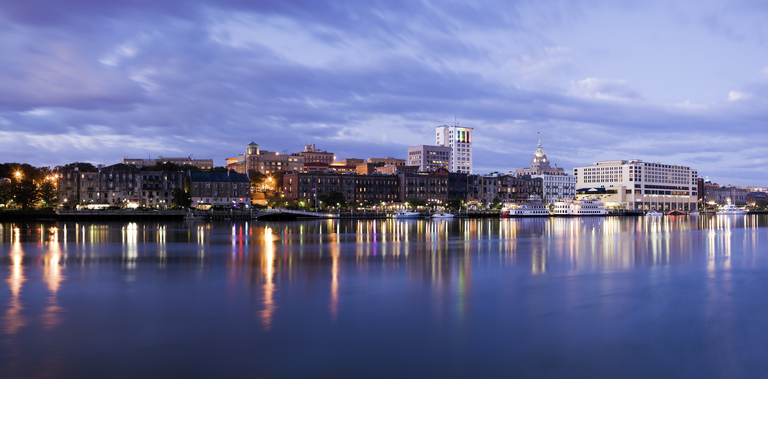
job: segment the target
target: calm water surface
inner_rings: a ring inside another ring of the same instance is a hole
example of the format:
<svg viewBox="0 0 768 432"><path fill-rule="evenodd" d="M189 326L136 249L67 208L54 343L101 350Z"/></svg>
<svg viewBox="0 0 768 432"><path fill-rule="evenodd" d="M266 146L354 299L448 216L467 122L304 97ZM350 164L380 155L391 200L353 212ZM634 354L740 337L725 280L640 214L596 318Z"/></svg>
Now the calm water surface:
<svg viewBox="0 0 768 432"><path fill-rule="evenodd" d="M0 377L156 378L575 378L768 377L768 216L707 216L703 217L537 219L426 221L321 221L274 223L0 223L0 348Z"/></svg>

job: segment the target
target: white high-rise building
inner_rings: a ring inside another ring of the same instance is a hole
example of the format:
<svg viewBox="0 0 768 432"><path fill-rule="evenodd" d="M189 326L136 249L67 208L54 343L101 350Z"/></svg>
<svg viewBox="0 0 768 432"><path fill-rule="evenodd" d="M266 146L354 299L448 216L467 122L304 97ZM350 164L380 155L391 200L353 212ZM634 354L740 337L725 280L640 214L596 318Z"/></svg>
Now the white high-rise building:
<svg viewBox="0 0 768 432"><path fill-rule="evenodd" d="M472 174L472 164L473 160L472 149L472 142L473 128L442 125L436 128L436 145L450 147L451 149L451 158L449 167L449 171Z"/></svg>
<svg viewBox="0 0 768 432"><path fill-rule="evenodd" d="M603 202L634 210L678 210L691 211L696 209L698 200L697 191L698 171L689 167L672 164L648 163L636 159L599 162L593 165L573 168L574 175L577 179L577 193L582 192L604 194Z"/></svg>

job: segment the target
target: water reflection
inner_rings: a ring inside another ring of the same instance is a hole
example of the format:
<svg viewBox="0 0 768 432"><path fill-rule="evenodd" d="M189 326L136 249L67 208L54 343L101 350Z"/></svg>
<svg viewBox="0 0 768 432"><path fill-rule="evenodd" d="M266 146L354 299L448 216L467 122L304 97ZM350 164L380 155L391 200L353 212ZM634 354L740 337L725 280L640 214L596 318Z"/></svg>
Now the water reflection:
<svg viewBox="0 0 768 432"><path fill-rule="evenodd" d="M11 292L11 297L4 318L4 334L16 334L25 324L25 320L22 314L23 308L20 297L21 289L26 279L24 275L24 267L22 266L23 254L22 246L20 241L21 235L21 229L16 226L13 230L13 241L10 255L12 266L10 276L7 281Z"/></svg>
<svg viewBox="0 0 768 432"><path fill-rule="evenodd" d="M238 334L256 328L261 336L287 343L286 329L312 325L307 331L326 343L342 338L332 332L367 325L386 341L407 340L417 352L425 340L446 344L444 355L470 352L468 345L498 356L489 340L513 339L521 334L568 335L586 345L598 339L615 348L623 336L622 318L654 305L679 306L674 297L684 289L702 289L688 299L691 309L681 312L689 320L704 320L699 326L709 332L711 346L739 351L733 339L745 306L736 301L750 283L739 279L762 268L768 216L743 216L495 219L415 220L331 220L284 223L259 222L179 223L136 222L114 223L0 224L0 261L8 288L2 320L5 348L20 354L16 340L39 332L78 343L97 338L93 333L123 332L151 347L197 340L211 326L224 334ZM701 352L708 363L747 373L730 358L721 361ZM525 347L531 352L569 355L549 346L542 352L534 336ZM379 342L347 330L350 338L363 349ZM495 334L504 320L521 320L514 332ZM672 311L645 311L641 319L665 319ZM601 324L593 328L583 324L591 319ZM210 344L225 344L224 335ZM88 325L97 328L79 336ZM474 346L478 339L491 345ZM521 359L505 358L511 365Z"/></svg>

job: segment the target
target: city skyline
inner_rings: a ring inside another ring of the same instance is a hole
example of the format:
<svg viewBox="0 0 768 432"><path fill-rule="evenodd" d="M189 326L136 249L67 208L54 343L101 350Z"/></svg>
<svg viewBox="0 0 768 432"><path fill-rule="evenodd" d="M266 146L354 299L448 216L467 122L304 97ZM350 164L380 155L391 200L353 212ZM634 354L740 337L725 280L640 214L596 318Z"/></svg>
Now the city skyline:
<svg viewBox="0 0 768 432"><path fill-rule="evenodd" d="M569 170L604 160L641 159L647 162L668 161L696 168L700 175L720 184L763 185L768 89L768 62L763 55L768 33L760 24L768 17L768 7L750 2L702 2L669 6L659 2L617 6L563 2L528 5L443 3L435 6L409 2L370 5L290 2L248 4L205 2L165 2L161 5L34 1L0 5L3 75L0 85L0 141L7 161L52 166L77 161L112 164L124 157L188 156L213 159L217 166L252 140L273 151L297 150L306 143L315 143L342 158L382 156L405 157L408 147L433 144L435 126L454 123L474 129L473 172L507 171L527 166L540 138L556 164Z"/></svg>

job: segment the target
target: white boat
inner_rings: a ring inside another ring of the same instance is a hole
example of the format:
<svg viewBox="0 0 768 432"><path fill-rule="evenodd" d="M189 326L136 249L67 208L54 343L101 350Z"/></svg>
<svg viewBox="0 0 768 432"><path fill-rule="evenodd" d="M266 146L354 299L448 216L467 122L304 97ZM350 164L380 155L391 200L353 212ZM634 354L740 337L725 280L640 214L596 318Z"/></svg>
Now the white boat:
<svg viewBox="0 0 768 432"><path fill-rule="evenodd" d="M549 211L546 206L537 195L530 195L527 200L505 204L500 213L500 217L504 218L517 217L536 216L541 217L550 215Z"/></svg>
<svg viewBox="0 0 768 432"><path fill-rule="evenodd" d="M450 219L454 217L454 215L449 213L442 212L438 212L434 214L431 217L435 219Z"/></svg>
<svg viewBox="0 0 768 432"><path fill-rule="evenodd" d="M691 211L690 213L689 211L689 216L699 216L699 212L697 211Z"/></svg>
<svg viewBox="0 0 768 432"><path fill-rule="evenodd" d="M645 213L645 216L649 216L653 217L658 216L663 216L663 213L657 211L653 209L649 210Z"/></svg>
<svg viewBox="0 0 768 432"><path fill-rule="evenodd" d="M393 218L402 219L415 219L420 217L420 213L406 210L399 210L394 212L393 212L391 217Z"/></svg>
<svg viewBox="0 0 768 432"><path fill-rule="evenodd" d="M718 215L740 215L747 214L747 210L743 210L732 204L728 204L723 207L720 208L717 212Z"/></svg>
<svg viewBox="0 0 768 432"><path fill-rule="evenodd" d="M552 214L558 216L601 216L607 213L601 200L597 199L574 199L572 200L558 200L555 204Z"/></svg>

